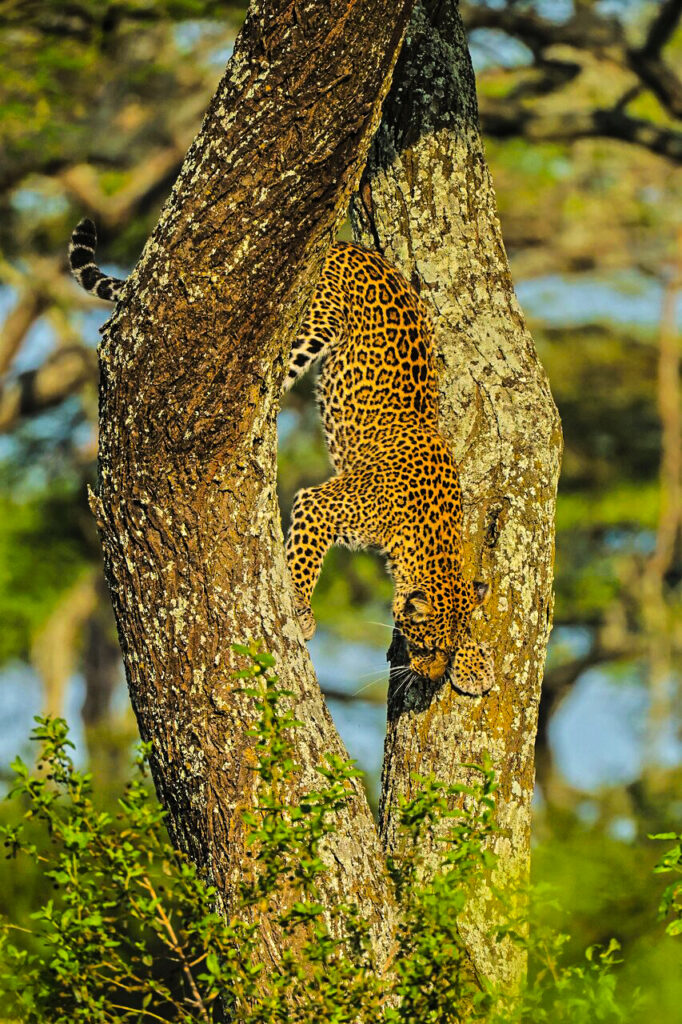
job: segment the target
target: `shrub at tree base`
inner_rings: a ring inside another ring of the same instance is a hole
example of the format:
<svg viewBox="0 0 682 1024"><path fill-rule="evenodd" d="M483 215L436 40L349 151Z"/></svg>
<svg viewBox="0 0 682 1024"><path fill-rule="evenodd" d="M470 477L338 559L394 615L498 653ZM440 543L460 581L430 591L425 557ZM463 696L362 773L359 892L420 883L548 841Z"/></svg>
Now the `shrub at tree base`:
<svg viewBox="0 0 682 1024"><path fill-rule="evenodd" d="M93 799L90 776L74 768L65 722L40 718L32 736L41 746L35 773L18 758L12 765L16 781L10 797L24 812L20 824L1 828L9 857L32 857L54 886L54 896L33 912L27 926L0 921L0 989L5 1020L39 1024L127 1021L152 1022L238 1021L242 1024L376 1022L422 1024L486 1020L494 1023L626 1021L616 1001L614 965L619 944L587 951L585 966L560 966L564 936L543 932L526 939L527 923L509 918L504 930L528 947L532 971L526 988L514 1003L473 974L456 924L472 891L489 883L494 859L485 846L493 827L495 781L489 765L479 769L480 779L474 787L442 787L434 779L422 779L420 796L402 807L403 855L389 864L402 914L390 963L381 972L374 969L367 924L351 901L326 910L318 886L326 869L321 852L339 811L349 798L349 780L358 774L351 764L332 756L319 768L320 786L291 807L281 797L296 771L289 735L298 725L288 707L290 694L278 688L271 657L254 644L234 648L250 663L236 682L253 698L258 715L254 735L260 779L257 804L244 816L253 856L253 877L245 880L229 921L213 911L214 890L201 879L193 865L169 843L161 811L146 780L148 750L142 744L117 816L98 809ZM259 961L258 920L282 893L288 894L279 922L286 941L278 974L270 976ZM440 837L443 852L439 872L424 879L418 854L427 829Z"/></svg>

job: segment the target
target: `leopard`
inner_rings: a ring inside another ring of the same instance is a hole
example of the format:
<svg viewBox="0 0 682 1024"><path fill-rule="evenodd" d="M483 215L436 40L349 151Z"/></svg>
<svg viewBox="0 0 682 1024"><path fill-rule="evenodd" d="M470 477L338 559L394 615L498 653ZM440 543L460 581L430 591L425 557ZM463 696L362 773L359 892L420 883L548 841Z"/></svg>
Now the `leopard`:
<svg viewBox="0 0 682 1024"><path fill-rule="evenodd" d="M472 614L489 599L490 586L466 571L462 534L463 506L458 467L449 444L439 429L438 392L433 324L427 306L413 285L379 252L349 241L330 245L305 318L292 346L284 383L285 392L316 363L321 363L317 384L317 399L334 476L320 484L296 492L286 544L286 556L293 587L295 612L305 641L311 640L317 627L310 602L327 552L334 545L378 550L385 558L393 583L393 629L406 655L409 687L416 683L449 684L462 695L483 696L495 685L491 650L472 636ZM82 288L108 301L120 300L125 281L102 273L94 260L97 237L94 222L85 218L75 227L69 248L71 270Z"/></svg>

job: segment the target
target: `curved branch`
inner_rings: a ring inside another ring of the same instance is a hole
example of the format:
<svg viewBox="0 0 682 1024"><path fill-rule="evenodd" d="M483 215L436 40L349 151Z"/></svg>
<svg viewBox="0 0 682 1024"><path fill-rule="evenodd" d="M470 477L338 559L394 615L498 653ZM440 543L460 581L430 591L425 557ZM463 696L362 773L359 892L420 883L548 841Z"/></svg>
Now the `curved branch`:
<svg viewBox="0 0 682 1024"><path fill-rule="evenodd" d="M649 24L645 41L640 51L650 57L660 53L663 48L669 41L679 24L682 13L682 6L678 0L663 0L657 13Z"/></svg>
<svg viewBox="0 0 682 1024"><path fill-rule="evenodd" d="M667 0L650 26L644 43L639 47L629 47L622 24L617 19L602 16L583 6L570 18L564 22L550 20L532 11L518 9L512 5L497 8L468 4L462 7L464 21L470 30L480 28L496 29L522 41L533 53L536 63L542 66L546 61L546 51L555 46L566 46L598 56L607 53L609 61L615 61L635 74L643 86L651 90L668 112L675 118L682 118L682 80L662 58L661 51L676 28L682 12L679 0ZM639 121L613 111L594 110L569 118L574 127L567 125L560 136L550 133L545 134L526 110L524 118L511 113L506 123L515 133L535 129L532 138L578 138L586 134L625 139L676 161L680 161L679 133L662 129L653 122ZM558 88L562 85L561 76L544 77L542 83ZM589 129L578 126L589 122Z"/></svg>
<svg viewBox="0 0 682 1024"><path fill-rule="evenodd" d="M519 135L535 141L573 141L580 138L605 137L637 145L677 163L682 162L682 133L657 126L647 121L631 117L618 108L578 112L563 112L555 114L540 114L527 107L504 100L484 99L481 106L481 121L486 134L501 139Z"/></svg>
<svg viewBox="0 0 682 1024"><path fill-rule="evenodd" d="M32 326L44 311L48 304L45 296L34 290L28 288L18 299L15 305L5 319L0 330L0 376L4 375L8 370L26 335Z"/></svg>
<svg viewBox="0 0 682 1024"><path fill-rule="evenodd" d="M0 391L0 433L6 433L13 429L22 418L32 416L58 405L71 395L78 392L86 383L95 384L97 379L97 360L94 350L79 346L70 346L60 350L38 368L21 374L6 383Z"/></svg>
<svg viewBox="0 0 682 1024"><path fill-rule="evenodd" d="M551 46L566 45L577 49L595 51L623 43L624 37L622 26L616 18L604 18L584 6L571 18L563 22L547 19L533 11L520 9L512 5L497 7L465 3L460 6L463 21L469 31L481 28L499 30L524 42L534 54L539 55Z"/></svg>
<svg viewBox="0 0 682 1024"><path fill-rule="evenodd" d="M549 727L552 717L579 678L591 668L630 660L643 652L643 645L634 641L617 648L605 648L598 642L585 655L552 667L545 673L539 710L536 743L536 781L547 799L554 779L554 760L549 741Z"/></svg>
<svg viewBox="0 0 682 1024"><path fill-rule="evenodd" d="M651 54L645 49L646 48L627 50L626 55L629 67L635 73L642 83L651 90L666 110L675 118L682 118L682 81L668 64L657 54Z"/></svg>

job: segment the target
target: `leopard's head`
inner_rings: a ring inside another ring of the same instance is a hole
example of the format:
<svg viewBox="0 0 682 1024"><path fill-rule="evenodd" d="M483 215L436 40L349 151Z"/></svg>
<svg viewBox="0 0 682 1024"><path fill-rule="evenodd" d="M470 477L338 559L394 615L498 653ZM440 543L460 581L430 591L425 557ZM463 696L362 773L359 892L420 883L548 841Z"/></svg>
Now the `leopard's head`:
<svg viewBox="0 0 682 1024"><path fill-rule="evenodd" d="M458 691L469 695L482 696L490 690L494 682L494 669L492 655L488 647L473 640L470 634L470 620L472 611L486 601L489 595L489 586L479 581L465 581L459 573L444 579L431 579L396 595L394 606L394 619L396 628L405 642L409 667L416 676L437 681L445 676Z"/></svg>

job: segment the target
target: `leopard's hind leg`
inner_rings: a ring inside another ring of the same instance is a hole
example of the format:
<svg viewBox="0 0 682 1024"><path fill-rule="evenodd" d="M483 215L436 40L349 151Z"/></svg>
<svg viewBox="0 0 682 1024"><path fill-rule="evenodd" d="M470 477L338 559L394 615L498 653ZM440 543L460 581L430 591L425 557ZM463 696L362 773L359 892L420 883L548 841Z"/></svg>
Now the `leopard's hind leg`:
<svg viewBox="0 0 682 1024"><path fill-rule="evenodd" d="M300 490L297 494L292 509L292 518L287 540L286 553L295 593L295 607L305 640L309 640L315 632L316 625L310 605L312 593L320 572L325 554L344 530L346 515L346 486L343 476L337 476L320 485Z"/></svg>

